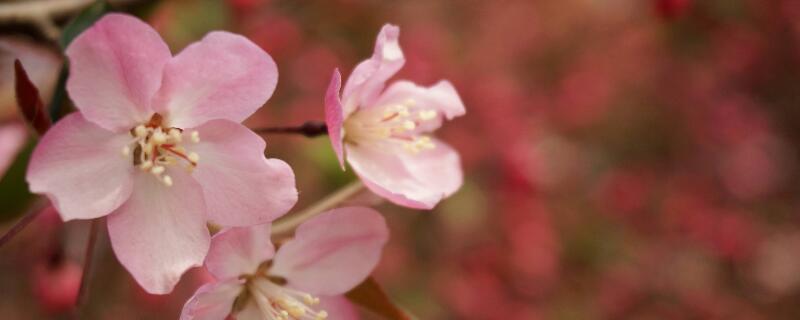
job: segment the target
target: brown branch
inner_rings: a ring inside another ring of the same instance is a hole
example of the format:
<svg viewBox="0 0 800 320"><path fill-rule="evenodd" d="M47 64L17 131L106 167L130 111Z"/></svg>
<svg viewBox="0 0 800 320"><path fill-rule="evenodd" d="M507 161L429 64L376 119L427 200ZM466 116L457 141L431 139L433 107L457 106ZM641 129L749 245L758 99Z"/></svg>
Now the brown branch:
<svg viewBox="0 0 800 320"><path fill-rule="evenodd" d="M46 206L41 203L37 203L32 206L33 207L0 238L0 248L8 242L15 236L32 222L41 212L45 211Z"/></svg>
<svg viewBox="0 0 800 320"><path fill-rule="evenodd" d="M91 280L91 276L93 267L94 254L96 250L96 244L99 231L100 233L99 227L102 222L103 218L98 218L93 220L92 220L84 258L84 265L77 299L76 300L76 307L78 312L80 312L80 308L85 305L88 298L89 290L89 284Z"/></svg>
<svg viewBox="0 0 800 320"><path fill-rule="evenodd" d="M298 134L302 135L306 137L315 137L323 135L327 135L327 126L325 122L319 121L308 121L300 126L292 127L272 127L251 129L255 132L261 134Z"/></svg>

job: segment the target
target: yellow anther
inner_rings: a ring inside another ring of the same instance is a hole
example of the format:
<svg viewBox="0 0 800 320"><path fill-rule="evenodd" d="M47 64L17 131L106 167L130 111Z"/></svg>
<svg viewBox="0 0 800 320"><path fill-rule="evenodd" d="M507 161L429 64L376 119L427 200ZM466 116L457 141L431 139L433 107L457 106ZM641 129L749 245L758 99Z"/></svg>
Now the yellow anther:
<svg viewBox="0 0 800 320"><path fill-rule="evenodd" d="M122 148L121 152L123 156L129 156L131 151L130 148L131 147L126 146Z"/></svg>
<svg viewBox="0 0 800 320"><path fill-rule="evenodd" d="M189 156L187 156L190 161L195 164L199 161L199 156L197 153L193 152L192 152L187 155Z"/></svg>
<svg viewBox="0 0 800 320"><path fill-rule="evenodd" d="M165 167L161 166L155 166L150 169L150 171L151 173L157 176L161 174L165 171Z"/></svg>
<svg viewBox="0 0 800 320"><path fill-rule="evenodd" d="M173 185L173 181L171 177L166 175L165 174L162 179L163 184L169 187Z"/></svg>
<svg viewBox="0 0 800 320"><path fill-rule="evenodd" d="M316 317L316 320L323 320L327 318L328 317L328 313L326 311L322 310L323 311L320 311Z"/></svg>
<svg viewBox="0 0 800 320"><path fill-rule="evenodd" d="M198 131L192 131L190 137L192 142L196 143L200 142L200 136Z"/></svg>
<svg viewBox="0 0 800 320"><path fill-rule="evenodd" d="M139 126L135 127L134 132L135 136L139 138L142 138L146 136L148 132L147 128L143 125L137 125Z"/></svg>
<svg viewBox="0 0 800 320"><path fill-rule="evenodd" d="M420 120L425 121L433 119L437 116L437 112L433 110L423 110L418 113L418 116Z"/></svg>
<svg viewBox="0 0 800 320"><path fill-rule="evenodd" d="M416 128L416 126L415 122L408 120L407 120L403 122L403 128L407 130L412 130Z"/></svg>

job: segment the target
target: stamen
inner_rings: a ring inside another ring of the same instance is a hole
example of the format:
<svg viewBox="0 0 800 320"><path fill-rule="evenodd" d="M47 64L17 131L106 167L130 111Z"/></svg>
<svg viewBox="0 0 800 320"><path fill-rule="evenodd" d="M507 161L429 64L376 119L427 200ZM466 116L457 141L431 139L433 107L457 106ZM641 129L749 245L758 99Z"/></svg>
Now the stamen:
<svg viewBox="0 0 800 320"><path fill-rule="evenodd" d="M198 165L199 155L194 152L187 153L186 149L180 146L183 139L183 130L179 128L167 127L162 126L164 122L163 118L156 112L147 123L138 125L130 130L133 140L123 147L121 151L124 156L129 156L133 153L133 165L146 172L150 173L166 186L171 186L173 182L172 178L166 174L169 165L183 161L187 169L191 170ZM192 142L200 142L198 131L193 131L190 135Z"/></svg>

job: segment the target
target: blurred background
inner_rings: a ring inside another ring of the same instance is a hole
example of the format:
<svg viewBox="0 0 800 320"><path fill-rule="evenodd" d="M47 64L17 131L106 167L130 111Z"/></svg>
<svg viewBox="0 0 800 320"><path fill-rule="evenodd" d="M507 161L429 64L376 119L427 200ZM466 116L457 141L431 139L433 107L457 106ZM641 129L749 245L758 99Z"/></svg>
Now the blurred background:
<svg viewBox="0 0 800 320"><path fill-rule="evenodd" d="M175 53L210 30L223 29L243 34L271 53L281 72L276 94L246 123L253 127L292 125L323 118L323 96L334 67L345 73L371 54L377 32L386 21L399 25L407 63L397 78L429 85L446 78L456 84L469 113L446 124L437 134L461 152L466 181L462 189L431 212L418 212L383 203L377 207L389 220L393 236L374 275L396 302L422 319L800 319L800 189L797 158L800 151L800 1L792 0L518 0L384 1L374 0L286 1L273 0L182 0L152 2L132 10L156 27ZM28 229L0 250L0 315L7 319L65 318L77 292L89 223L60 223L55 212L42 214ZM63 58L42 32L6 27L0 41L0 170L8 169L0 184L0 230L5 230L37 201L25 193L24 160L33 144L14 104L12 60L19 56L46 99L51 96ZM205 278L201 270L191 271L171 296L147 296L115 260L103 235L85 317L96 319L176 319L185 300ZM300 209L356 178L339 169L327 137L266 136L268 156L287 160L297 173Z"/></svg>

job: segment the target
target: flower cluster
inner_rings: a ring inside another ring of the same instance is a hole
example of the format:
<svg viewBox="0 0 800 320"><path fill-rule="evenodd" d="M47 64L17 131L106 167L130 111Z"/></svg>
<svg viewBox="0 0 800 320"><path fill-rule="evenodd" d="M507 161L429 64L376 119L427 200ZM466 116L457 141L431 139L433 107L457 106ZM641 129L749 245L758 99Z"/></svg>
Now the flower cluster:
<svg viewBox="0 0 800 320"><path fill-rule="evenodd" d="M80 35L65 50L71 67L66 89L78 110L56 123L41 139L30 160L27 177L31 191L47 196L64 221L106 218L108 233L118 260L148 293L169 294L187 269L204 264L217 280L202 287L186 305L181 319L225 319L229 314L241 319L325 319L334 312L318 306L340 302L342 295L363 281L377 265L389 231L380 213L365 207L345 207L318 213L297 227L292 238L273 246L270 224L293 208L298 198L292 169L283 161L264 157L265 141L241 122L261 108L275 90L279 73L272 57L245 37L226 32L212 32L174 56L155 30L133 16L109 13ZM346 159L366 187L388 200L407 207L429 209L462 186L462 174L458 154L445 143L430 136L445 120L465 114L464 107L453 86L447 80L425 88L408 81L397 81L384 90L385 82L403 66L404 56L398 42L399 28L387 24L378 35L374 56L356 66L340 94L341 76L336 70L324 102L329 136L343 169ZM344 312L332 318L352 318Z"/></svg>

